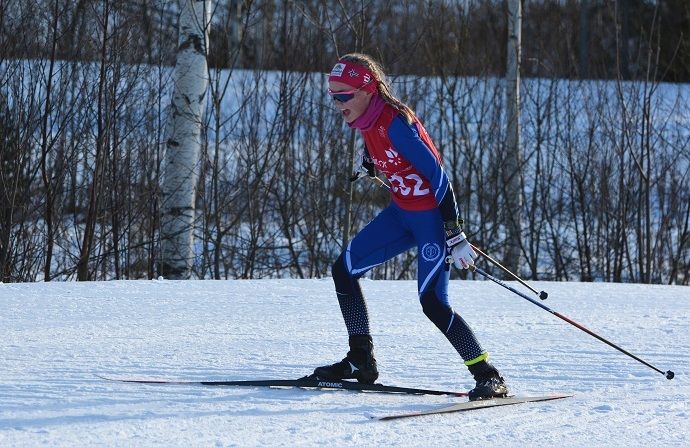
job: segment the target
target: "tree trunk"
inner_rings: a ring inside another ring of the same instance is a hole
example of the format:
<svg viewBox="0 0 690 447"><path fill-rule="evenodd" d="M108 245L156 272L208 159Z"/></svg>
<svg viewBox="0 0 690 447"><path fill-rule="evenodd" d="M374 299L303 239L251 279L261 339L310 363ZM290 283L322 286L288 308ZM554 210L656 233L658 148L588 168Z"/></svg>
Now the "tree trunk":
<svg viewBox="0 0 690 447"><path fill-rule="evenodd" d="M170 279L186 279L190 278L193 261L193 229L195 213L195 198L198 169L202 116L208 82L207 62L208 34L210 24L211 0L181 0L178 50L174 76L174 86L168 137L164 162L164 178L162 188L163 198L161 232L161 274Z"/></svg>
<svg viewBox="0 0 690 447"><path fill-rule="evenodd" d="M45 190L46 203L44 216L46 228L46 245L43 275L45 281L50 281L53 253L55 243L54 236L54 197L53 182L49 170L48 163L49 153L52 149L53 144L49 140L49 121L52 110L51 95L53 94L52 85L54 78L54 69L56 61L56 53L58 38L59 5L57 1L54 1L53 14L51 28L52 33L51 52L48 73L45 87L46 91L45 110L42 118L41 141L41 176Z"/></svg>
<svg viewBox="0 0 690 447"><path fill-rule="evenodd" d="M347 181L350 175L354 170L355 156L356 152L355 147L355 130L350 131L348 146L348 170L346 171L347 175L343 177L347 182L345 186L346 190L345 211L343 222L343 227L342 250L345 250L350 240L350 230L352 217L354 182Z"/></svg>
<svg viewBox="0 0 690 447"><path fill-rule="evenodd" d="M94 169L92 181L89 190L88 206L85 220L83 238L81 243L79 256L76 267L78 281L85 281L92 280L89 263L96 229L102 193L105 158L107 157L108 135L110 125L107 115L111 112L106 109L106 84L108 80L107 66L110 62L108 52L108 35L110 28L110 11L111 3L107 0L104 4L102 25L103 33L103 39L101 45L101 51L99 73L99 82L97 90L96 149L94 160Z"/></svg>
<svg viewBox="0 0 690 447"><path fill-rule="evenodd" d="M589 49L590 19L590 12L591 8L590 4L590 0L582 0L580 10L580 19L578 41L578 66L580 79L585 79L589 77Z"/></svg>
<svg viewBox="0 0 690 447"><path fill-rule="evenodd" d="M521 42L521 19L522 13L520 0L509 0L508 5L508 32L507 55L506 90L507 112L507 127L506 154L503 175L506 202L504 211L507 230L507 246L505 261L507 268L514 272L519 268L521 248L522 206L522 164L520 126L520 64Z"/></svg>

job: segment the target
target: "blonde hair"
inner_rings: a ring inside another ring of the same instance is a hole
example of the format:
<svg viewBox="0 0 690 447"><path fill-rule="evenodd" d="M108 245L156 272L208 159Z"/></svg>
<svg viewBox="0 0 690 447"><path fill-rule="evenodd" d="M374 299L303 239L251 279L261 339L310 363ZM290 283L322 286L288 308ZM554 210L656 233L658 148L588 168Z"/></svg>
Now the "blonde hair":
<svg viewBox="0 0 690 447"><path fill-rule="evenodd" d="M378 93L383 100L394 108L405 117L409 124L417 120L413 110L399 99L393 95L391 86L386 76L380 63L367 54L359 53L348 53L339 59L352 62L365 67L372 72L377 82L377 87Z"/></svg>

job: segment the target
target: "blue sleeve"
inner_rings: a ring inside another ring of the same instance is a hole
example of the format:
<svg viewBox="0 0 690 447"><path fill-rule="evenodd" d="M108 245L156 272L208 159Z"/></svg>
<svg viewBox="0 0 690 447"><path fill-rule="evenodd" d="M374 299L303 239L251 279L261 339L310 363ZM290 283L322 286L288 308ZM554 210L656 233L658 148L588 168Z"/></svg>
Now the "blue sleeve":
<svg viewBox="0 0 690 447"><path fill-rule="evenodd" d="M430 184L444 222L459 220L459 213L452 186L445 171L432 151L421 138L415 123L408 124L402 116L397 116L392 122L388 130L389 137L398 152L413 165L416 169Z"/></svg>

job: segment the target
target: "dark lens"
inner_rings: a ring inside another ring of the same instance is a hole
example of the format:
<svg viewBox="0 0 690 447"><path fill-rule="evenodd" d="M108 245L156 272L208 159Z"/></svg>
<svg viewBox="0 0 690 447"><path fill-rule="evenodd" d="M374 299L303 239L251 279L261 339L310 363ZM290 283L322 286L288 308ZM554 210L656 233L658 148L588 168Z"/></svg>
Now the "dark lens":
<svg viewBox="0 0 690 447"><path fill-rule="evenodd" d="M348 93L346 94L333 94L332 96L334 100L339 102L344 103L350 100L354 97L354 93Z"/></svg>

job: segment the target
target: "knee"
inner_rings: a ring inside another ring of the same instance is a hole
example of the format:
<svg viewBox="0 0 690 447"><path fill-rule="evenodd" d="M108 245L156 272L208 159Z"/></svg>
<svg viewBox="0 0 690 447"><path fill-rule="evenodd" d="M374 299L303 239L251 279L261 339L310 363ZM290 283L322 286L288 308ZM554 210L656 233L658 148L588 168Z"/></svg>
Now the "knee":
<svg viewBox="0 0 690 447"><path fill-rule="evenodd" d="M344 253L337 258L337 259L332 266L331 271L333 280L335 284L337 291L343 293L349 293L350 289L352 288L351 285L353 278L348 269L345 262Z"/></svg>
<svg viewBox="0 0 690 447"><path fill-rule="evenodd" d="M342 253L333 264L331 268L332 277L336 283L343 280L350 276L349 272L345 264L344 253Z"/></svg>
<svg viewBox="0 0 690 447"><path fill-rule="evenodd" d="M424 292L420 298L420 302L424 313L441 331L445 332L452 316L453 311L450 305L446 302L441 301L433 290Z"/></svg>

